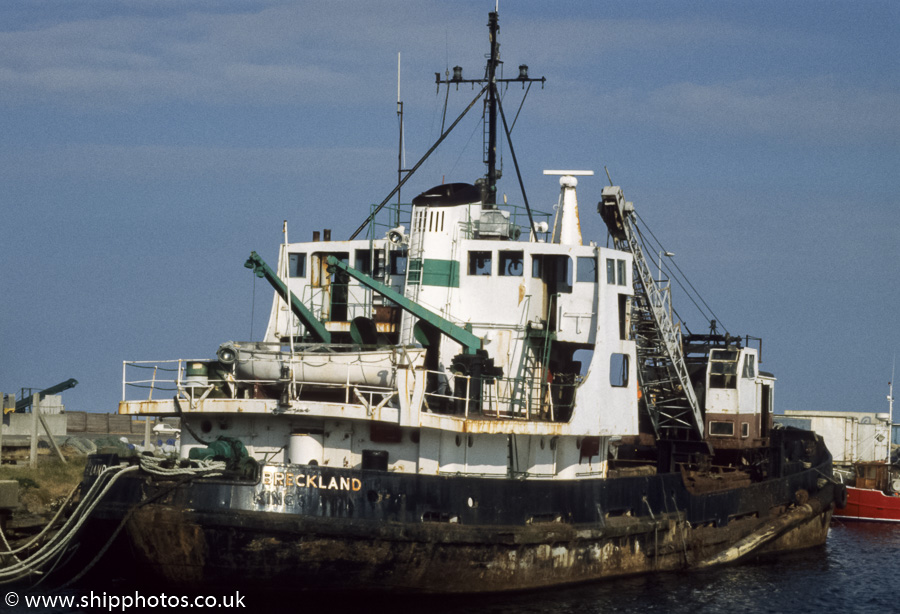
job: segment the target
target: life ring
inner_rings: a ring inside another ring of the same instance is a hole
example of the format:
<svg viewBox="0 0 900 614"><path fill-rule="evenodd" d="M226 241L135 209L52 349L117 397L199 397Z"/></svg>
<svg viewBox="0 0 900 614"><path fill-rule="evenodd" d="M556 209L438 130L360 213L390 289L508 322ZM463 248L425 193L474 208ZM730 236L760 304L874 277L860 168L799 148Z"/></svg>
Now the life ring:
<svg viewBox="0 0 900 614"><path fill-rule="evenodd" d="M834 498L835 507L838 509L842 509L846 507L848 500L848 493L846 485L840 484L835 485Z"/></svg>

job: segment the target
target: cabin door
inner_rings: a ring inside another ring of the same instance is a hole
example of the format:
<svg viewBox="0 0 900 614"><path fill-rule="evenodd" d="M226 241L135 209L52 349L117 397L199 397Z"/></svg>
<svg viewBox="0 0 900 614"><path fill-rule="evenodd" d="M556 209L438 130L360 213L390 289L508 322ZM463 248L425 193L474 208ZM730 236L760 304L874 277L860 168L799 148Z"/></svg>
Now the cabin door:
<svg viewBox="0 0 900 614"><path fill-rule="evenodd" d="M766 385L762 385L760 414L761 418L760 427L760 438L769 437L770 423L772 419L771 414L772 397L771 396L771 386Z"/></svg>
<svg viewBox="0 0 900 614"><path fill-rule="evenodd" d="M533 256L533 277L539 277L542 282L542 318L547 321L549 330L556 331L558 325L559 297L563 294L570 294L572 290L572 259L566 255L559 255L543 254Z"/></svg>
<svg viewBox="0 0 900 614"><path fill-rule="evenodd" d="M321 320L326 321L348 321L349 276L341 271L329 271L327 263L328 256L332 255L345 263L349 263L349 253L345 252L328 253L324 252L313 253L312 277L311 282L315 292L314 301L321 306Z"/></svg>

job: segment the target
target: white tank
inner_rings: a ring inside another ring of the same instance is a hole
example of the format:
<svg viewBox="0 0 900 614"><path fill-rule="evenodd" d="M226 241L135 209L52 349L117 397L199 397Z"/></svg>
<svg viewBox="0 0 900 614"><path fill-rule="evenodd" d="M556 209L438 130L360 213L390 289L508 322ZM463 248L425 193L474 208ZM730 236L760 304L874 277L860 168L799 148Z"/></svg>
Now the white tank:
<svg viewBox="0 0 900 614"><path fill-rule="evenodd" d="M324 448L323 435L319 434L299 433L291 433L288 452L289 456L289 462L293 464L302 464L306 465L313 464L317 465L323 463Z"/></svg>

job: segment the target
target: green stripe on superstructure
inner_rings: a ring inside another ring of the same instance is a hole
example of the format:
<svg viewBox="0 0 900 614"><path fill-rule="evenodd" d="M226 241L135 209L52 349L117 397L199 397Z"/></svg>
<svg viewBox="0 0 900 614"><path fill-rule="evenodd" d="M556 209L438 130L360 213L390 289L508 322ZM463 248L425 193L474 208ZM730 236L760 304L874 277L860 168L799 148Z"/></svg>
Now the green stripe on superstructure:
<svg viewBox="0 0 900 614"><path fill-rule="evenodd" d="M421 277L421 282L423 285L458 288L460 279L459 274L459 262L454 260L425 259Z"/></svg>

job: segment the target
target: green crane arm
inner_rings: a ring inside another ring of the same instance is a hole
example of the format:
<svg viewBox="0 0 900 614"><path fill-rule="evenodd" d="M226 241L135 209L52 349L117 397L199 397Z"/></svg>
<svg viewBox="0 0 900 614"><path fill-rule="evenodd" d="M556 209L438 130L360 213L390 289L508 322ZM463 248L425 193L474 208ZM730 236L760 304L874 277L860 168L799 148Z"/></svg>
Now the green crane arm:
<svg viewBox="0 0 900 614"><path fill-rule="evenodd" d="M75 387L78 383L78 381L74 379L69 379L65 381L39 392L40 400L42 400L49 395L54 395L58 393ZM32 405L33 395L20 400L16 403L15 412L23 412L24 410Z"/></svg>
<svg viewBox="0 0 900 614"><path fill-rule="evenodd" d="M329 256L327 260L328 265L336 268L346 273L364 285L384 296L408 312L434 326L444 334L464 347L466 353L473 354L482 347L482 339L476 336L469 331L436 314L385 285L357 270L333 256Z"/></svg>
<svg viewBox="0 0 900 614"><path fill-rule="evenodd" d="M331 343L331 335L322 322L315 317L311 310L304 305L293 293L289 291L288 287L262 259L254 250L245 263L245 267L253 270L257 277L264 278L270 283L283 300L290 305L293 313L297 316L308 332L314 336L320 343Z"/></svg>

